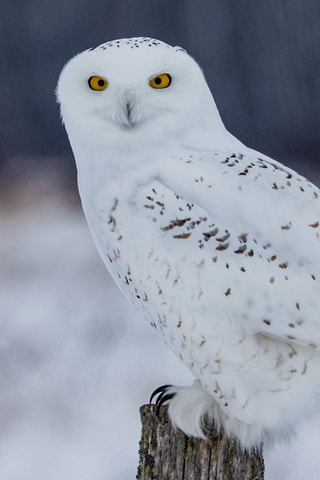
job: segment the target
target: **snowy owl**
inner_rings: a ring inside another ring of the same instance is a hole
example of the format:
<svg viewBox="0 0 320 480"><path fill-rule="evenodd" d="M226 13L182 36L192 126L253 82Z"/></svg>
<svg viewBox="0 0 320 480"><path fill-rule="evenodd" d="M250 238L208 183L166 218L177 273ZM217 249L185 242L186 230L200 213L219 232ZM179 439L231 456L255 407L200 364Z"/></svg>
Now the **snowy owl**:
<svg viewBox="0 0 320 480"><path fill-rule="evenodd" d="M83 208L95 245L118 287L140 312L195 377L194 385L185 387L164 386L157 389L159 403L168 402L171 421L188 435L203 438L203 418L211 419L230 436L238 438L244 449L290 436L297 423L319 403L320 380L320 191L316 186L289 168L245 146L226 130L200 67L184 50L150 38L143 37L111 41L78 54L64 67L58 83L57 94L62 116L77 164L79 189Z"/></svg>

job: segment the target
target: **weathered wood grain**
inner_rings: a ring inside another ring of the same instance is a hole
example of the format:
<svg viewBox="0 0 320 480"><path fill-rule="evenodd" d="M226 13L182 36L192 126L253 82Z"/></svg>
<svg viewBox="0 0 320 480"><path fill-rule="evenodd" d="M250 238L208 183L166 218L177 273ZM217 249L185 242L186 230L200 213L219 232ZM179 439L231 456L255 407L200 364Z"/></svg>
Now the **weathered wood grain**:
<svg viewBox="0 0 320 480"><path fill-rule="evenodd" d="M237 442L210 428L210 440L201 440L186 436L182 431L173 428L168 416L166 406L161 407L157 417L155 405L143 405L140 410L142 425L142 430L139 454L139 465L136 480L264 480L264 463L261 449L250 453L241 451Z"/></svg>

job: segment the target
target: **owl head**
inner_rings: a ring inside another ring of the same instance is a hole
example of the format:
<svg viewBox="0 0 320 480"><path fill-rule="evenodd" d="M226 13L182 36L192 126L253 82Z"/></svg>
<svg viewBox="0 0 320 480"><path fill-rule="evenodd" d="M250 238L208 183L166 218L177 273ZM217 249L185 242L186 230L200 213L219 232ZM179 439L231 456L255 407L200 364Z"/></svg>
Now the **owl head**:
<svg viewBox="0 0 320 480"><path fill-rule="evenodd" d="M210 132L213 137L215 129L224 129L213 99L201 70L197 63L181 47L173 47L163 42L145 37L112 41L82 52L68 62L61 73L57 88L57 97L61 107L61 114L72 145L79 142L98 147L119 148L137 148L152 144L168 144L176 142L189 142L205 132Z"/></svg>

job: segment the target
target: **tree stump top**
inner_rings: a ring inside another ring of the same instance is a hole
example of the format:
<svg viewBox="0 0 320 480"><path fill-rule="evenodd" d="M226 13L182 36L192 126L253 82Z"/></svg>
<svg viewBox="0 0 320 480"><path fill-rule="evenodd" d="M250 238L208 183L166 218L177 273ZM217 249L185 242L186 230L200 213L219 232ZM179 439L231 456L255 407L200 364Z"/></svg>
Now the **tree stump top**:
<svg viewBox="0 0 320 480"><path fill-rule="evenodd" d="M162 406L157 416L155 405L145 405L140 408L142 427L142 432L140 444L137 480L264 480L264 465L262 449L252 452L244 452L240 447L237 441L228 437L214 429L210 427L210 439L204 440L188 437L180 430L173 427L168 416L168 406Z"/></svg>

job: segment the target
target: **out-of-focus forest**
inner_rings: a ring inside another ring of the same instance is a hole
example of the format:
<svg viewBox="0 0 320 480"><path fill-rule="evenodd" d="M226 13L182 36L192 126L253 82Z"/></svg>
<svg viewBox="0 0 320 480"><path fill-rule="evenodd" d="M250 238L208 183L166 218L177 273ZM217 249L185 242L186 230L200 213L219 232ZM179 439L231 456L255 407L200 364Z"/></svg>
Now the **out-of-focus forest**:
<svg viewBox="0 0 320 480"><path fill-rule="evenodd" d="M153 329L133 310L115 286L94 249L81 209L76 189L76 174L70 146L60 120L54 92L60 71L69 58L83 50L114 38L148 35L184 47L201 64L227 128L244 143L290 165L320 185L320 54L320 0L162 0L158 3L147 0L0 0L0 301L0 480L122 480L135 478L140 431L139 406L147 401L152 390L161 384L189 385L193 380L190 374L166 347ZM266 480L319 480L320 413L298 427L298 435L291 446L277 446L266 454Z"/></svg>

